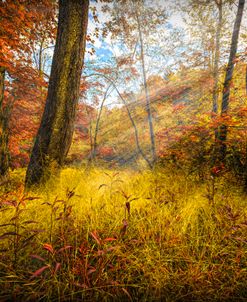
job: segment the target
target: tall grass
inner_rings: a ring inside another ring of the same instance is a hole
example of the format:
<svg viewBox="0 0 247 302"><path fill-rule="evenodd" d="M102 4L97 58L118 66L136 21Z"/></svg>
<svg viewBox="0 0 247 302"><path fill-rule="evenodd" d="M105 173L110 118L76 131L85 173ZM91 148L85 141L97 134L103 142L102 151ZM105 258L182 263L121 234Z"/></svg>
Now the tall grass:
<svg viewBox="0 0 247 302"><path fill-rule="evenodd" d="M77 169L67 168L62 171L59 178L54 178L39 190L25 194L22 185L22 171L12 176L15 189L5 189L1 196L0 221L0 301L171 301L247 301L247 213L246 196L224 176L212 178L200 183L173 170L158 170L154 172L113 171L94 169L87 172Z"/></svg>

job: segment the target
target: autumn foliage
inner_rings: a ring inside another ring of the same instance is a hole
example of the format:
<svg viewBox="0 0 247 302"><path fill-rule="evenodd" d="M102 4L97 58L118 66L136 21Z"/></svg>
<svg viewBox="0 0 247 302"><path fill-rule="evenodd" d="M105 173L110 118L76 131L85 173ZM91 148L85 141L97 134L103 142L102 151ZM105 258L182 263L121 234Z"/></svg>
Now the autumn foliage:
<svg viewBox="0 0 247 302"><path fill-rule="evenodd" d="M27 165L29 158L29 154L32 147L33 140L38 128L46 94L47 81L44 76L41 69L33 65L33 57L37 51L38 47L41 43L45 44L53 41L55 30L55 6L52 1L40 1L38 5L35 1L4 1L1 5L0 9L1 19L1 30L0 43L2 51L0 53L0 65L5 74L5 83L4 98L2 106L3 112L8 108L8 125L9 149L11 159L10 163L13 168ZM40 55L40 62L42 58Z"/></svg>

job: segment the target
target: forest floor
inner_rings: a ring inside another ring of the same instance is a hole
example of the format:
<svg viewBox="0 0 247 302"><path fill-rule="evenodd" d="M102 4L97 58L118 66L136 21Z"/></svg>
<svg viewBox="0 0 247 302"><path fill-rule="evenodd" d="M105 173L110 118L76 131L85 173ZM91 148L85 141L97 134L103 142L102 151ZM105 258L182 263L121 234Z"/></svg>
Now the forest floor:
<svg viewBox="0 0 247 302"><path fill-rule="evenodd" d="M173 169L140 172L127 170L115 171L95 169L86 172L75 168L64 168L59 178L54 178L38 191L26 194L23 188L24 170L17 170L11 174L11 182L1 189L0 202L0 301L247 301L247 199L237 182L233 182L230 175L215 177L209 176L203 181Z"/></svg>

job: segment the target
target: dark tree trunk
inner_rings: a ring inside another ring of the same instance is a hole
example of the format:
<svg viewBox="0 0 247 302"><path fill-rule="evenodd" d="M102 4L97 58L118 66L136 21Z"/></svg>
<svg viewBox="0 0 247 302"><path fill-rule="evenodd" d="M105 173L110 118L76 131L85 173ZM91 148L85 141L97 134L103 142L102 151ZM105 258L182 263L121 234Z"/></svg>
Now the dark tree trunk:
<svg viewBox="0 0 247 302"><path fill-rule="evenodd" d="M238 43L239 34L242 17L244 8L245 0L239 0L238 7L237 15L235 20L233 32L232 37L230 53L228 64L227 66L225 79L224 84L222 101L221 108L221 116L223 117L227 115L228 113L229 106L230 86L233 74L234 66ZM226 156L227 147L226 142L228 129L226 124L222 124L219 129L218 139L219 141L219 151L220 161L224 161Z"/></svg>
<svg viewBox="0 0 247 302"><path fill-rule="evenodd" d="M2 67L0 67L0 178L1 180L7 176L8 175L9 163L9 150L8 145L9 131L8 124L9 116L9 112L8 107L3 108L4 92L4 91L5 69Z"/></svg>
<svg viewBox="0 0 247 302"><path fill-rule="evenodd" d="M245 82L246 96L247 94L247 65L246 63L245 77Z"/></svg>
<svg viewBox="0 0 247 302"><path fill-rule="evenodd" d="M51 171L51 166L56 168L62 166L71 144L74 127L75 113L79 95L79 88L82 68L84 57L88 16L89 0L59 0L59 7L58 29L49 83L47 99L40 127L36 139L27 171L26 178L26 186L29 187L33 185L41 183L42 180L50 175Z"/></svg>
<svg viewBox="0 0 247 302"><path fill-rule="evenodd" d="M243 167L244 173L243 177L244 179L244 190L247 194L247 147L246 145L245 156L245 162L243 166L244 168Z"/></svg>

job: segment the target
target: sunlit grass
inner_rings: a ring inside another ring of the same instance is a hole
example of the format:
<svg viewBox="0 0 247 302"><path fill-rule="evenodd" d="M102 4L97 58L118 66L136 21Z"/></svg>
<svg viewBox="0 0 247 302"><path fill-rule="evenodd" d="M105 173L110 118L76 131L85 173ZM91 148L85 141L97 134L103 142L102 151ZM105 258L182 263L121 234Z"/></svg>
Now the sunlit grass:
<svg viewBox="0 0 247 302"><path fill-rule="evenodd" d="M7 234L0 239L1 251L1 298L32 300L42 299L52 301L71 301L83 298L87 301L184 301L233 300L244 301L247 297L247 273L246 269L247 251L247 213L246 198L237 187L231 187L223 176L213 180L217 189L212 199L211 193L212 179L199 183L191 178L186 177L178 171L166 170L139 172L127 170L115 171L99 169L84 170L80 169L65 168L59 178L54 178L37 191L30 193L27 200L22 188L3 194L0 216L0 235ZM23 182L24 170L11 175L15 184ZM18 209L10 203L22 201ZM36 271L44 266L44 272ZM30 196L39 197L32 200Z"/></svg>

